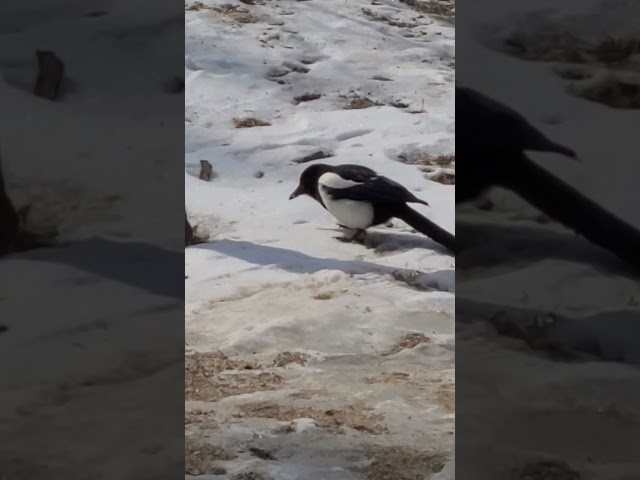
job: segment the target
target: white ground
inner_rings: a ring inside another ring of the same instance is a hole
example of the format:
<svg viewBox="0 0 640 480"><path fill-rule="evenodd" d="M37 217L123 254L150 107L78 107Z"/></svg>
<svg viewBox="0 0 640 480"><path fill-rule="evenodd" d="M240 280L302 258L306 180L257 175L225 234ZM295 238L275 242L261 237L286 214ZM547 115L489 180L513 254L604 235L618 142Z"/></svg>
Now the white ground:
<svg viewBox="0 0 640 480"><path fill-rule="evenodd" d="M455 260L436 244L401 224L372 229L371 241L375 248L340 243L331 238L339 233L331 216L310 198L287 199L306 165L293 164L292 160L322 150L335 154L322 162L364 164L400 182L429 202L432 208L416 208L443 227L454 233L454 187L426 180L417 167L397 162L397 154L454 154L454 28L390 0L376 6L364 1L313 0L305 2L272 1L250 7L238 2L204 2L209 6L231 3L247 9L254 17L250 23L234 23L234 14L222 14L205 8L185 12L186 142L185 204L191 221L211 242L186 249L186 352L222 352L235 360L258 361L266 371L285 378L275 390L256 388L242 395L231 395L217 402L187 402L186 410L214 410L217 425L187 425L187 433L193 441L214 444L237 454L238 459L215 462L230 478L248 471L278 479L338 479L365 478L356 468L365 468L376 457L365 450L374 444L388 450L417 450L450 457L453 445L453 414L442 398L453 398ZM363 404L382 417L388 432L376 435L349 429L343 435L315 428L284 434L272 433L282 422L237 415L241 407L268 400L278 405L309 406L322 410ZM405 102L407 109L389 106L344 110L342 97L358 94L380 103ZM425 335L430 341L385 357L380 354L412 332ZM271 369L272 359L285 351L308 354L308 363ZM375 21L363 14L362 8L419 25L410 29ZM235 129L233 118L257 117L272 126ZM209 182L198 180L199 160L209 160L217 176ZM246 451L250 446L270 450L277 460L260 460ZM293 98L308 93L323 94L319 99L294 105ZM395 459L401 478L417 478ZM229 376L248 373L228 371L211 379L216 384ZM308 73L291 72L293 65L309 68ZM453 476L451 464L440 474ZM392 81L373 80L376 74Z"/></svg>
<svg viewBox="0 0 640 480"><path fill-rule="evenodd" d="M456 342L468 357L457 370L458 394L464 404L477 409L464 412L466 428L457 432L466 439L466 452L471 441L477 446L475 457L458 459L478 479L506 478L506 470L543 457L566 461L586 479L623 479L640 478L637 456L626 428L640 418L637 369L622 365L597 362L566 364L532 355L520 342L502 341L481 324L461 328ZM519 2L498 1L465 4L464 15L475 20L476 29L459 33L457 41L464 44L464 66L460 64L458 81L473 86L519 110L552 138L577 150L583 163L574 163L558 156L533 154L532 158L588 193L635 225L640 227L640 212L629 199L637 192L638 164L631 156L640 147L637 127L640 121L638 110L617 110L570 94L570 89L582 89L614 74L599 71L601 65L571 66L550 62L526 62L495 50L511 31L525 32L519 36L533 46L556 32L569 32L586 41L600 41L606 33L616 38L637 34L638 4L622 1L555 2L551 1ZM466 253L461 265L482 266L457 271L458 308L468 304L469 299L501 304L488 307L487 319L503 304L536 311L555 310L575 318L589 317L587 321L571 322L571 330L559 325L555 333L566 344L585 340L604 346L604 354L637 362L639 314L637 300L640 290L637 277L623 271L616 259L554 225L541 226L533 220L538 213L508 196L495 193L499 209L488 215L496 226L508 216L511 225L519 221L527 237L485 232ZM583 68L590 72L585 81L568 81L555 74L554 69ZM620 74L636 74L640 65L637 54ZM512 263L491 262L490 258L512 258ZM473 319L458 310L458 319ZM631 83L639 84L637 77L631 77Z"/></svg>

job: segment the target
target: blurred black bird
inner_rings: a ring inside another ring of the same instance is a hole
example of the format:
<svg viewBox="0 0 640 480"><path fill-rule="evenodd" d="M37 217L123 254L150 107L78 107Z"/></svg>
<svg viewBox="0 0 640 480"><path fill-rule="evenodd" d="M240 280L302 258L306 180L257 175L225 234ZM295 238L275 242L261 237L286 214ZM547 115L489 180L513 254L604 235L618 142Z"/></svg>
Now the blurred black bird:
<svg viewBox="0 0 640 480"><path fill-rule="evenodd" d="M314 164L303 171L300 177L299 184L289 198L293 199L301 195L309 195L317 201L338 220L342 226L355 230L353 237L336 237L342 241L354 241L363 237L367 228L385 223L394 217L402 220L415 229L444 246L451 251L455 251L455 237L407 205L407 203L417 203L428 205L426 201L418 198L403 186L392 180L379 174L370 168L359 165L346 164L335 166L324 164Z"/></svg>
<svg viewBox="0 0 640 480"><path fill-rule="evenodd" d="M583 236L590 241L612 252L625 261L640 268L640 232L540 166L527 157L525 151L542 151L558 153L573 159L579 158L573 150L549 139L525 120L523 116L506 106L468 87L456 86L456 203L471 201L493 186L510 190L539 209L547 215Z"/></svg>

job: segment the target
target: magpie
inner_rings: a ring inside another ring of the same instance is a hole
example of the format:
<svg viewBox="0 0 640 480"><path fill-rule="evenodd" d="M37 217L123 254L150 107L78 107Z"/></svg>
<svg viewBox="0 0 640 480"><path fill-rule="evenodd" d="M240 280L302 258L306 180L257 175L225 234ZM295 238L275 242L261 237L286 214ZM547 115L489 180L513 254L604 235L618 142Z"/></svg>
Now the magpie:
<svg viewBox="0 0 640 480"><path fill-rule="evenodd" d="M512 148L524 151L533 151L558 153L573 159L578 160L578 155L574 150L551 140L531 124L519 113L510 107L471 88L462 86L456 86L456 129L461 128L465 133L466 141L472 140L478 146L497 148L501 149Z"/></svg>
<svg viewBox="0 0 640 480"><path fill-rule="evenodd" d="M341 241L349 242L362 239L367 228L388 222L392 217L399 218L418 231L444 246L451 251L455 251L455 237L408 206L407 203L417 203L429 206L427 202L418 198L403 186L365 166L350 164L334 166L323 164L315 164L306 168L302 173L297 187L290 196L290 200L302 195L308 195L317 201L336 218L341 226L355 230L353 237L335 237Z"/></svg>
<svg viewBox="0 0 640 480"><path fill-rule="evenodd" d="M569 184L537 164L526 155L526 151L540 151L555 152L574 159L578 158L575 151L549 139L527 122L523 116L509 107L470 88L456 86L456 159L458 174L456 178L456 203L472 200L491 187L500 187L511 191L563 225L577 232L593 243L613 253L623 260L640 268L640 231L629 223L614 215Z"/></svg>
<svg viewBox="0 0 640 480"><path fill-rule="evenodd" d="M527 121L522 115L510 107L471 88L456 85L456 159L458 173L456 177L456 203L466 202L475 199L492 186L504 186L510 182L511 178L518 175L523 163L518 161L526 151L538 151L558 153L577 161L577 155L575 151L548 138Z"/></svg>

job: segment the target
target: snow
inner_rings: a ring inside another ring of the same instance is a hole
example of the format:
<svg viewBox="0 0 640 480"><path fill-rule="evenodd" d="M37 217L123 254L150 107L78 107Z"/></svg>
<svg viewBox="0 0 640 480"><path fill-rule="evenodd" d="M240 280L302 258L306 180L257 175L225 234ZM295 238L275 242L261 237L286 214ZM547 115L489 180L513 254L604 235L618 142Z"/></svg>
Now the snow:
<svg viewBox="0 0 640 480"><path fill-rule="evenodd" d="M167 386L183 382L183 351L174 347L183 327L174 320L182 314L182 249L170 250L170 246L180 245L181 231L167 233L166 222L173 218L178 226L182 220L182 205L175 212L175 194L158 195L172 167L179 176L182 145L164 132L181 126L182 95L164 94L165 83L180 72L181 47L167 31L181 31L182 16L175 16L175 8L155 2L72 0L53 3L46 1L4 3L0 26L0 150L10 194L19 206L32 203L32 223L60 227L60 241L73 243L57 248L36 250L3 258L0 273L2 321L8 330L1 332L3 409L0 417L4 474L13 478L53 476L67 478L80 474L95 478L105 475L126 478L173 478L182 461L179 421L158 422L159 413L180 409L182 391L167 392ZM36 74L36 49L52 49L65 63L69 81L60 102L52 102L34 97L31 91ZM90 18L87 13L103 10L107 15Z"/></svg>
<svg viewBox="0 0 640 480"><path fill-rule="evenodd" d="M457 213L457 227L463 238L475 238L472 246L460 255L456 286L458 327L455 341L466 358L457 363L458 398L465 409L462 436L467 457L458 459L473 478L495 478L505 475L508 469L542 457L567 461L584 478L635 478L640 474L623 423L638 416L638 406L627 399L637 396L638 371L624 364L602 363L602 359L637 363L639 314L636 302L639 293L637 275L625 269L616 258L553 223L542 225L535 221L538 212L504 192L496 191L490 196L498 206L493 212L473 212L461 208ZM639 168L630 153L638 150L638 110L613 108L576 96L595 80L638 72L638 56L604 74L602 65L591 63L572 65L562 61L525 61L509 53L503 45L506 37L515 38L533 48L552 41L555 35L566 32L584 42L597 43L609 35L614 38L637 37L638 3L614 0L513 2L496 0L463 6L470 25L456 36L463 53L456 80L477 89L521 112L549 137L577 150L581 163L569 161L557 155L530 153L531 158L639 228L640 214L630 198L636 190ZM492 328L476 320L493 320L498 311L507 311L518 325L531 326L531 317L553 311L556 318L549 326L546 339L573 350L600 350L600 356L580 363L562 362L534 354L523 342L499 338ZM557 73L573 69L588 72L586 80L570 80Z"/></svg>
<svg viewBox="0 0 640 480"><path fill-rule="evenodd" d="M637 175L640 171L637 162L629 162L629 154L637 145L637 111L613 109L570 94L564 81L553 72L559 62L527 62L495 50L497 39L503 39L509 29L502 26L515 24L525 30L525 38L545 38L548 30L579 32L588 25L594 33L580 37L590 41L602 37L603 29L609 35L627 35L631 26L623 21L634 13L637 5L627 2L564 2L562 7L546 8L537 2L528 6L536 15L537 21L522 25L529 11L525 7L495 0L487 11L476 9L466 13L476 19L476 27L471 38L466 31L460 42L464 42L466 55L478 59L473 64L469 62L459 73L458 81L470 85L515 108L552 138L577 150L582 162L576 163L557 155L527 152L532 158L634 225L640 227L640 215L628 196L634 191ZM491 275L501 287L499 291L482 275L477 276L470 272L459 272L465 291L477 293L477 299L491 302L493 290L494 300L516 305L522 305L522 286L527 286L526 307L545 309L561 308L581 312L601 308L617 308L628 303L638 292L636 279L623 270L615 258L554 225L540 227L533 222L537 214L524 204L498 192L493 197L500 208L499 214L483 214L497 234L506 219L512 225L519 220L522 230L536 235L541 248L525 252L514 250L523 246L511 235L494 236L495 242L486 242L466 255L463 265L471 265L485 254L513 258L530 256L540 261L526 263L518 268L492 268ZM465 216L465 209L460 209L459 219L472 222L479 215ZM598 291L598 296L584 297L584 291ZM612 272L609 276L602 274L602 268ZM521 94L525 84L528 91L526 95ZM532 288L536 283L544 288ZM638 65L632 62L630 70ZM555 120L550 126L549 117Z"/></svg>
<svg viewBox="0 0 640 480"><path fill-rule="evenodd" d="M454 26L389 0L376 5L363 1L313 0L305 2L204 2L204 7L185 11L185 137L185 199L189 219L210 242L188 248L185 255L186 337L188 354L222 352L230 358L260 362L261 370L283 376L284 384L273 390L260 389L214 402L187 401L186 409L213 408L219 426L188 425L187 434L196 441L205 441L238 453L238 459L217 462L230 477L246 471L281 479L339 479L364 478L356 471L372 462L366 452L369 445L433 451L452 461L453 415L436 400L448 388L453 388L455 259L440 246L396 220L393 226L371 228L367 246L337 242L332 237L341 234L335 220L310 197L287 200L304 168L313 163L298 164L293 161L321 150L332 155L314 162L363 164L406 186L432 206L414 205L417 210L449 231L455 232L455 187L429 181L417 167L399 162L397 156L420 152L435 156L454 153ZM280 406L306 406L324 410L362 403L384 417L387 433L377 435L349 430L336 435L299 418L293 434L273 434L280 421L237 414L241 408L266 399ZM281 352L299 352L309 359L305 365L268 367ZM400 339L408 335L425 334L427 342L382 356ZM221 13L211 9L224 4L236 5L252 16L248 23L235 23L238 13ZM232 120L250 117L271 123L269 127L235 128ZM250 445L272 451L278 461L264 461L244 452ZM208 183L197 178L200 160L210 161L216 176ZM382 105L359 109L344 109L345 103L358 96ZM373 18L378 14L417 24L414 28L397 27ZM320 93L320 98L295 104L294 97ZM317 389L328 392L297 401L294 397ZM393 374L402 380L389 383L370 379ZM453 478L450 464L438 478Z"/></svg>

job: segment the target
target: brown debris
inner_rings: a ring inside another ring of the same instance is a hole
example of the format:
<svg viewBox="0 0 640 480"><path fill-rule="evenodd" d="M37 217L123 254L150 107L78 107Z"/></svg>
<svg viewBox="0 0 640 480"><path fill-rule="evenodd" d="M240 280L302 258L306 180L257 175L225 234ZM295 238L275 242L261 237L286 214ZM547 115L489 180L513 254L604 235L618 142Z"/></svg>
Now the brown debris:
<svg viewBox="0 0 640 480"><path fill-rule="evenodd" d="M273 373L252 371L263 368L259 364L230 359L221 353L197 353L185 357L185 399L199 401L216 401L231 396L277 389L285 382L282 376ZM221 374L228 371L233 371L238 373Z"/></svg>
<svg viewBox="0 0 640 480"><path fill-rule="evenodd" d="M234 480L273 480L273 478L269 476L255 472L244 472L233 476Z"/></svg>
<svg viewBox="0 0 640 480"><path fill-rule="evenodd" d="M361 109L368 108L376 106L382 106L382 104L378 102L372 100L367 97L362 97L357 96L345 99L348 100L343 108L346 109Z"/></svg>
<svg viewBox="0 0 640 480"><path fill-rule="evenodd" d="M456 181L456 177L455 173L451 172L443 171L442 170L434 173L427 173L427 178L432 181L445 185L455 185Z"/></svg>
<svg viewBox="0 0 640 480"><path fill-rule="evenodd" d="M290 70L290 71L303 74L307 74L310 70L310 69L298 64L291 62L286 62L285 61L284 66Z"/></svg>
<svg viewBox="0 0 640 480"><path fill-rule="evenodd" d="M455 9L455 3L446 2L434 0L400 0L400 2L410 6L418 12L440 17L449 21L453 21L455 17L454 7Z"/></svg>
<svg viewBox="0 0 640 480"><path fill-rule="evenodd" d="M185 7L185 11L199 11L203 9L207 9L202 2L195 2L190 5L186 6Z"/></svg>
<svg viewBox="0 0 640 480"><path fill-rule="evenodd" d="M261 459L266 460L277 460L274 455L270 452L266 450L261 449L254 447L250 447L249 452L253 455Z"/></svg>
<svg viewBox="0 0 640 480"><path fill-rule="evenodd" d="M204 428L209 431L213 430L218 428L218 423L216 419L215 411L209 411L198 409L193 410L185 411L185 426L189 426L192 425Z"/></svg>
<svg viewBox="0 0 640 480"><path fill-rule="evenodd" d="M440 386L436 394L436 400L438 404L446 411L450 413L455 412L455 384L446 384Z"/></svg>
<svg viewBox="0 0 640 480"><path fill-rule="evenodd" d="M185 7L185 11L195 11L208 10L216 12L226 16L231 21L237 23L255 23L258 19L256 16L252 15L248 9L242 6L238 5L229 4L210 6L205 5L201 2L195 2L192 4Z"/></svg>
<svg viewBox="0 0 640 480"><path fill-rule="evenodd" d="M390 349L385 352L381 353L382 356L387 356L392 355L398 353L403 350L407 349L411 349L421 344L426 343L430 343L430 339L422 333L414 332L415 333L410 333L399 339Z"/></svg>
<svg viewBox="0 0 640 480"><path fill-rule="evenodd" d="M267 126L271 126L271 123L252 117L248 117L246 118L234 118L233 121L235 128L249 128Z"/></svg>
<svg viewBox="0 0 640 480"><path fill-rule="evenodd" d="M273 430L273 433L277 435L285 435L293 433L296 431L296 427L295 423L292 422L278 427Z"/></svg>
<svg viewBox="0 0 640 480"><path fill-rule="evenodd" d="M293 102L296 106L297 105L303 102L307 102L319 99L322 95L318 93L307 93L309 94L305 94L298 96L294 97Z"/></svg>
<svg viewBox="0 0 640 480"><path fill-rule="evenodd" d="M243 405L240 409L240 413L235 416L242 417L271 418L286 422L290 422L300 418L310 418L314 420L317 426L332 433L345 434L345 427L375 435L385 433L388 429L379 423L384 417L380 414L373 413L371 408L361 404L350 405L338 410L329 410L323 411L312 407L279 405L271 402L260 402Z"/></svg>
<svg viewBox="0 0 640 480"><path fill-rule="evenodd" d="M307 400L312 398L316 396L330 396L330 393L325 389L306 389L300 391L289 394L289 398L299 399L303 399Z"/></svg>
<svg viewBox="0 0 640 480"><path fill-rule="evenodd" d="M588 100L606 105L613 108L620 109L636 109L640 108L640 79L637 77L628 77L613 73L608 75L603 75L599 80L584 82L584 84L577 83L569 88L570 93Z"/></svg>
<svg viewBox="0 0 640 480"><path fill-rule="evenodd" d="M378 376L366 378L363 383L370 384L405 384L412 383L410 374L403 372L390 372L388 373L384 373Z"/></svg>
<svg viewBox="0 0 640 480"><path fill-rule="evenodd" d="M404 153L397 156L397 160L403 163L420 166L427 179L446 185L455 185L455 155L448 154L434 156L425 152L416 152Z"/></svg>
<svg viewBox="0 0 640 480"><path fill-rule="evenodd" d="M276 367L284 367L291 364L295 363L300 365L304 365L307 363L308 355L300 352L292 352L286 351L278 354L273 361L273 365Z"/></svg>
<svg viewBox="0 0 640 480"><path fill-rule="evenodd" d="M221 472L225 470L215 464L216 461L226 461L235 459L237 456L221 447L207 443L204 438L185 437L185 473L190 475L221 474L215 472Z"/></svg>
<svg viewBox="0 0 640 480"><path fill-rule="evenodd" d="M455 165L455 155L443 155L433 156L425 152L413 152L411 153L404 153L397 156L397 158L400 162L413 165L436 166L442 167Z"/></svg>
<svg viewBox="0 0 640 480"><path fill-rule="evenodd" d="M419 25L415 23L410 23L398 20L395 20L385 15L380 14L366 8L362 8L363 14L371 19L371 20L386 23L391 26L402 28L413 28Z"/></svg>
<svg viewBox="0 0 640 480"><path fill-rule="evenodd" d="M628 61L631 56L640 52L640 41L632 37L616 38L609 36L595 42L581 39L570 33L563 32L559 34L552 34L533 38L515 34L506 39L504 43L512 55L522 58L535 61L550 61L562 63L602 63L606 65L619 64Z"/></svg>
<svg viewBox="0 0 640 480"><path fill-rule="evenodd" d="M353 470L363 474L366 480L424 480L433 474L441 471L444 467L446 457L439 453L420 451L408 446L386 446L370 445L366 447L366 452L372 461L367 467Z"/></svg>
<svg viewBox="0 0 640 480"><path fill-rule="evenodd" d="M208 181L212 178L213 172L212 165L206 160L200 160L200 164L201 168L200 170L199 177L200 180Z"/></svg>

